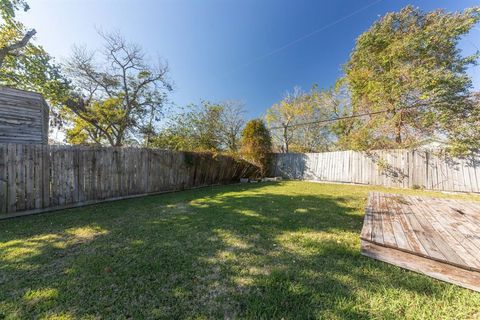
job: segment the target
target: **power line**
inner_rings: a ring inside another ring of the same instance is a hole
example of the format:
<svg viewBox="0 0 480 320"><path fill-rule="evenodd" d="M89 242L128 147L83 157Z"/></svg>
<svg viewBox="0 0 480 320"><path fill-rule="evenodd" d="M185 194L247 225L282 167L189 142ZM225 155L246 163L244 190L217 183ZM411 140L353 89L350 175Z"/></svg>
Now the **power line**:
<svg viewBox="0 0 480 320"><path fill-rule="evenodd" d="M366 113L340 117L333 118L314 121L308 122L289 125L285 126L288 128L305 126L314 124L318 124L332 122L342 120L349 119L366 116L379 114L389 112L393 110L385 109L383 110L382 110ZM402 108L402 110L404 110L416 108L421 107L418 105L413 105L415 106L411 106ZM284 126L280 126L276 127L272 127L269 129L274 130L279 129L283 129L286 127Z"/></svg>
<svg viewBox="0 0 480 320"><path fill-rule="evenodd" d="M286 49L299 42L311 37L316 34L334 26L339 23L344 21L361 12L377 4L383 0L377 0L338 19L306 34L279 47L278 47L267 53L257 57L246 63L232 70L229 74L230 74L243 69L255 63L273 55Z"/></svg>

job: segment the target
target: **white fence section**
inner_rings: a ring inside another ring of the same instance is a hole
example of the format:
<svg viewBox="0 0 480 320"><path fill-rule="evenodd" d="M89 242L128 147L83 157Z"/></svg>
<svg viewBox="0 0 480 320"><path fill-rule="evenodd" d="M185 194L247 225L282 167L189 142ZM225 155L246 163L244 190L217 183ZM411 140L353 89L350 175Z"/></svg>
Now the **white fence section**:
<svg viewBox="0 0 480 320"><path fill-rule="evenodd" d="M275 154L272 163L272 174L283 178L377 185L381 185L389 187L410 188L422 188L431 190L480 193L480 157L464 159L453 158L430 151L408 150L379 150L367 152L342 151L319 153L302 153Z"/></svg>

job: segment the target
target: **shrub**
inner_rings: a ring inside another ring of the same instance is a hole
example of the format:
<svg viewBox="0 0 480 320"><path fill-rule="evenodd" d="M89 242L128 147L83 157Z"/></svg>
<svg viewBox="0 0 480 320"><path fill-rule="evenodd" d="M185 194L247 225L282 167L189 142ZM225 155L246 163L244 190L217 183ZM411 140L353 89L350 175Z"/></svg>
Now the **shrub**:
<svg viewBox="0 0 480 320"><path fill-rule="evenodd" d="M247 123L242 133L242 154L245 159L253 163L259 167L261 176L264 177L267 173L269 166L269 159L272 148L272 142L270 134L264 122L259 119L255 119L248 122Z"/></svg>

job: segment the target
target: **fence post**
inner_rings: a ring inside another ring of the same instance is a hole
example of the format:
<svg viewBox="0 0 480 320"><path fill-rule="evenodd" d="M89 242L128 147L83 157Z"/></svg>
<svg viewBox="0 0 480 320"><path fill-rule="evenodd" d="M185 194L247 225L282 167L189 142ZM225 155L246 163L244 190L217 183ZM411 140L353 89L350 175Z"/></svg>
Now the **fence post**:
<svg viewBox="0 0 480 320"><path fill-rule="evenodd" d="M0 213L6 213L7 211L7 168L6 164L7 160L7 148L5 144L0 144Z"/></svg>
<svg viewBox="0 0 480 320"><path fill-rule="evenodd" d="M415 154L415 150L409 150L408 155L407 161L408 163L408 187L412 189L415 183L414 182L415 175L414 172L415 172L414 167L415 169L414 162Z"/></svg>
<svg viewBox="0 0 480 320"><path fill-rule="evenodd" d="M47 144L42 147L41 165L42 171L41 177L42 175L42 208L48 208L50 205L50 184L51 180L50 161L50 148Z"/></svg>

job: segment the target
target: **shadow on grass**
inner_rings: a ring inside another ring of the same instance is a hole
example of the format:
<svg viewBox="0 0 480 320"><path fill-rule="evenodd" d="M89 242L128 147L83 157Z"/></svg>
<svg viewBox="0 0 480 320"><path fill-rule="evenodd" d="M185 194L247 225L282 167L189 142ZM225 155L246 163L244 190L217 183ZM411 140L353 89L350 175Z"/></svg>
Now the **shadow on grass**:
<svg viewBox="0 0 480 320"><path fill-rule="evenodd" d="M390 295L402 295L424 300L434 296L449 300L454 293L448 285L371 260L360 255L358 235L362 224L362 197L356 196L292 192L287 183L225 186L131 200L4 222L0 223L0 317L27 318L46 316L117 318L275 318L349 318L398 317L398 309L384 305Z"/></svg>

